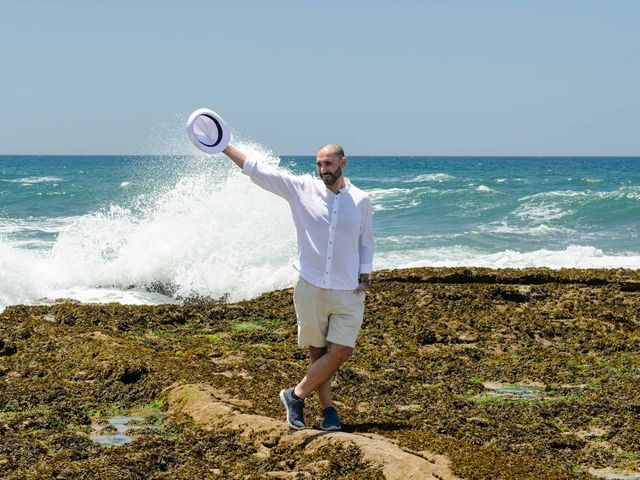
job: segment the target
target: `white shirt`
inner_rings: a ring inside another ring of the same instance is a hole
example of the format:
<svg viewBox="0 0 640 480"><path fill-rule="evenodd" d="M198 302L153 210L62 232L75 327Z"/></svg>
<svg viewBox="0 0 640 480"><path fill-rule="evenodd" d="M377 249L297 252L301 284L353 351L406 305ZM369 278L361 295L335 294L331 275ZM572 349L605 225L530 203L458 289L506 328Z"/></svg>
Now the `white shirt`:
<svg viewBox="0 0 640 480"><path fill-rule="evenodd" d="M297 176L262 163L253 158L248 157L245 161L242 172L247 175L259 186L286 199L289 203L296 229L298 245L298 257L294 266L305 280L320 288L344 290L352 290L358 287L358 277L360 273L367 274L372 272L373 249L371 200L367 194L349 182L334 195L321 180L310 175Z"/></svg>

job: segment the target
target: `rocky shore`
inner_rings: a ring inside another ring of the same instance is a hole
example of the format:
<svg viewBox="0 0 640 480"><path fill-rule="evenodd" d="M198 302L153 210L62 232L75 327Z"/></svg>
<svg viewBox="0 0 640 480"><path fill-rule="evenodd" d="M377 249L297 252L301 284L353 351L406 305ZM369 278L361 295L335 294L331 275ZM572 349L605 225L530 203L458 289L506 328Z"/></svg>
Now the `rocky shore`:
<svg viewBox="0 0 640 480"><path fill-rule="evenodd" d="M387 478L542 479L640 478L640 271L628 270L581 270L446 268L424 268L375 272L357 352L334 379L335 394L346 430L337 435L308 430L297 436L283 428L284 416L277 392L303 375L307 354L296 346L295 318L290 290L271 292L253 300L230 304L135 306L62 303L46 306L11 306L0 315L0 477L11 479L71 478L120 479L267 478L370 479ZM307 404L307 425L317 429L320 408L313 397Z"/></svg>

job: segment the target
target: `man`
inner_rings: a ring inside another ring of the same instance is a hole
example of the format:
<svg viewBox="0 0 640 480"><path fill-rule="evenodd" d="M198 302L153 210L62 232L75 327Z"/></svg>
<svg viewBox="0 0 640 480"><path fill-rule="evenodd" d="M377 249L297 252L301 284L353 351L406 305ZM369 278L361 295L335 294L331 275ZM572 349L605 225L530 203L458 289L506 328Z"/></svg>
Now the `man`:
<svg viewBox="0 0 640 480"><path fill-rule="evenodd" d="M372 213L371 202L367 194L353 185L343 174L347 159L341 146L336 144L327 144L317 152L316 165L320 180L309 175L297 176L261 163L230 145L223 151L257 185L284 198L289 202L296 230L298 243L298 256L295 267L300 273L294 291L294 302L297 318L299 347L308 347L310 364L305 377L295 386L280 392L280 397L285 407L288 425L294 429L304 429L304 399L314 391L318 394L323 411L322 430L341 430L341 425L338 413L333 404L331 392L331 380L336 371L352 354L363 319L365 292L369 287L373 255L373 243L371 229Z"/></svg>

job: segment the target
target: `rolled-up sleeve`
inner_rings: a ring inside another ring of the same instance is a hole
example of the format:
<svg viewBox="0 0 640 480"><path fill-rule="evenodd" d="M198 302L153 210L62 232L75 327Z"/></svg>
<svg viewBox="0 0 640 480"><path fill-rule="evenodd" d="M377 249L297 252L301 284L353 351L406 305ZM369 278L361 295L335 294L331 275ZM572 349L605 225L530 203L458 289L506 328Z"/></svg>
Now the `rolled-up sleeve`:
<svg viewBox="0 0 640 480"><path fill-rule="evenodd" d="M372 207L370 199L367 197L362 201L363 215L363 219L359 242L359 256L360 262L359 273L364 274L368 274L372 272L373 266L373 254L374 252L372 230Z"/></svg>
<svg viewBox="0 0 640 480"><path fill-rule="evenodd" d="M264 189L280 196L289 201L297 197L302 188L303 178L273 167L257 160L251 157L247 157L242 168L242 173L249 176L254 183Z"/></svg>

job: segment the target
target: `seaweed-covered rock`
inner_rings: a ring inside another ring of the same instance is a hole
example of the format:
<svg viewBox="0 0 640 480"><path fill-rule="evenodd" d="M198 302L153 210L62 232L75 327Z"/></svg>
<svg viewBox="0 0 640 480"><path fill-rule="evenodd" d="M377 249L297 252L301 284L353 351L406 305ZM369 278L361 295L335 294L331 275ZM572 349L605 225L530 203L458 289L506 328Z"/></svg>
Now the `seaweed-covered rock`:
<svg viewBox="0 0 640 480"><path fill-rule="evenodd" d="M419 268L375 272L358 344L353 356L334 379L334 394L347 434L383 436L414 455L446 455L456 476L468 479L593 479L587 471L640 472L639 416L640 366L640 272L631 270ZM291 288L233 304L218 303L149 306L58 304L7 307L0 317L0 477L9 479L64 478L264 478L268 472L291 478L379 478L381 471L365 461L362 452L340 446L319 449L307 460L299 448L270 446L267 452L232 430L202 431L179 412L137 432L132 443L110 449L90 440L93 423L103 424L113 416L150 407L164 409L171 386L201 383L233 394L238 412L284 421L278 391L303 377L308 363L306 352L296 346L296 330ZM306 404L307 423L317 427L321 407L313 395Z"/></svg>
<svg viewBox="0 0 640 480"><path fill-rule="evenodd" d="M6 356L15 354L17 352L17 348L14 342L8 339L0 339L0 356Z"/></svg>

